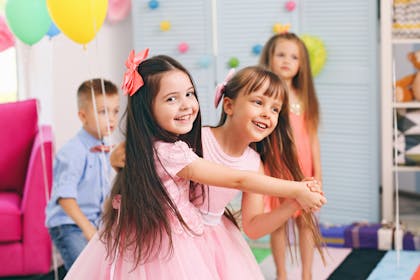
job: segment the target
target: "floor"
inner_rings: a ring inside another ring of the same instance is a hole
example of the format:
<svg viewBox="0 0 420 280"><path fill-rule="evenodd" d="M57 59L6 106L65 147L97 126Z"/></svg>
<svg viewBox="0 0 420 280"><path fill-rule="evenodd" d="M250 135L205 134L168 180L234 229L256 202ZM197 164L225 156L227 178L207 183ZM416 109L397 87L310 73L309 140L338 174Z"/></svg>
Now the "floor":
<svg viewBox="0 0 420 280"><path fill-rule="evenodd" d="M399 197L400 207L400 221L406 228L419 234L420 234L420 195L416 194L402 192ZM329 274L341 263L350 252L350 249L327 248L327 265L324 267L318 254L315 255L314 266L314 280L318 280L327 279ZM267 253L260 259L260 266L266 279L271 280L275 280L275 268L272 255ZM296 261L292 262L290 258L287 263L288 279L300 279L299 272L300 270L299 265Z"/></svg>
<svg viewBox="0 0 420 280"><path fill-rule="evenodd" d="M403 225L404 225L410 229L420 231L420 195L413 195L409 193L400 193L400 219ZM332 248L328 247L326 253L326 258L327 262L326 266L323 265L319 254L315 254L314 265L314 280L322 280L327 278L330 273L341 263L350 252L350 249L340 248ZM259 247L263 247L256 258L259 260L260 266L264 275L267 280L275 280L275 268L272 256L268 250L268 241L263 245L259 244ZM287 264L289 279L300 279L299 274L300 269L299 267L299 263L289 258ZM27 277L20 277L0 278L1 280L5 279L10 280L34 280L55 279L51 273L50 275Z"/></svg>
<svg viewBox="0 0 420 280"><path fill-rule="evenodd" d="M351 251L351 249L345 248L333 248L329 247L324 249L324 252L326 261L325 266L323 263L319 254L317 253L315 254L313 267L314 267L313 274L313 280L323 280L328 278L328 277L339 265L347 256ZM276 280L276 271L273 260L272 255L268 255L260 264L260 266L266 280ZM293 259L290 256L286 264L287 269L288 279L293 280L300 279L300 264L298 260ZM297 259L300 257L297 254Z"/></svg>

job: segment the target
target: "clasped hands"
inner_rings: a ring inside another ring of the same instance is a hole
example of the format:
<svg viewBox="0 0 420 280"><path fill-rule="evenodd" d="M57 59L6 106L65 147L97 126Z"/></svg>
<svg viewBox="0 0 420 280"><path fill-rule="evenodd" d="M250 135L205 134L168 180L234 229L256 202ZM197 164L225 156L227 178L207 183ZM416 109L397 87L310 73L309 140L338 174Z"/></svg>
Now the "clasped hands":
<svg viewBox="0 0 420 280"><path fill-rule="evenodd" d="M312 194L309 201L303 201L298 200L299 203L302 207L304 211L309 212L315 212L320 210L320 209L327 201L322 190L322 182L318 180L313 177L306 177L301 181L306 182L306 186L307 188Z"/></svg>

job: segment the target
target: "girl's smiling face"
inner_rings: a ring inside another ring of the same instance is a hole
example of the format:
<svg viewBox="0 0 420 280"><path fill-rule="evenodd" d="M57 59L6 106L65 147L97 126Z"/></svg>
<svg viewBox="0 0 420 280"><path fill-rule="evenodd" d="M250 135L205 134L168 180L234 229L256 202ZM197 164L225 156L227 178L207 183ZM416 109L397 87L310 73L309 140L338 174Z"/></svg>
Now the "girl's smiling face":
<svg viewBox="0 0 420 280"><path fill-rule="evenodd" d="M152 108L152 112L158 125L163 129L173 134L178 135L186 134L192 129L194 121L198 115L199 109L198 101L194 92L194 87L190 79L186 73L178 70L174 70L165 73L160 82L160 88L153 102Z"/></svg>
<svg viewBox="0 0 420 280"><path fill-rule="evenodd" d="M239 93L236 99L232 100L227 100L225 111L230 117L231 121L238 127L241 127L240 131L246 134L249 138L249 142L258 142L271 134L277 125L279 116L282 106L282 101L280 95L274 95L272 96L264 95L268 87L268 80L262 87L256 91L246 94L242 92Z"/></svg>

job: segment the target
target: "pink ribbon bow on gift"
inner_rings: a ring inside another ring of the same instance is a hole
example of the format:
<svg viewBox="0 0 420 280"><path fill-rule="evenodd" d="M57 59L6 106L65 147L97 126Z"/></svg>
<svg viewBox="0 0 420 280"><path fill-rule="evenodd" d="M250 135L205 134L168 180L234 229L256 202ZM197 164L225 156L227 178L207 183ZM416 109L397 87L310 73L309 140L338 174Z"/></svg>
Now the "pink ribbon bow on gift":
<svg viewBox="0 0 420 280"><path fill-rule="evenodd" d="M139 52L136 56L134 50L131 51L125 63L127 69L124 75L122 86L123 91L131 96L140 88L144 85L143 79L137 70L138 65L147 58L149 52L149 48Z"/></svg>
<svg viewBox="0 0 420 280"><path fill-rule="evenodd" d="M228 73L223 83L218 84L216 88L215 95L214 104L215 108L217 108L221 100L224 90L225 87L229 81L233 76L235 72L235 68L231 68Z"/></svg>

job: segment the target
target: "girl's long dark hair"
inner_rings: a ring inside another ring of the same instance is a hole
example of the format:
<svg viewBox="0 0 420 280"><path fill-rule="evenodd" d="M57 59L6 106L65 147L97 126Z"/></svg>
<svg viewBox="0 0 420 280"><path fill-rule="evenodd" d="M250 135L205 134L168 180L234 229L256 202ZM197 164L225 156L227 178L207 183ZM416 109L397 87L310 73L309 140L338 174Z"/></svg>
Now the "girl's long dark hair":
<svg viewBox="0 0 420 280"><path fill-rule="evenodd" d="M159 55L148 59L142 62L137 69L144 81L144 85L133 95L128 97L128 103L126 113L126 165L117 175L112 188L110 198L105 205L103 220L103 229L100 236L107 246L108 257L114 258L119 254L123 255L128 250L134 257L134 266L144 263L158 254L163 247L169 246L169 254L172 249L171 229L169 215L174 215L186 229L190 230L163 185L156 171L154 141L159 140L167 142L184 141L194 150L196 154L202 157L201 130L201 118L199 113L193 124L193 128L189 133L178 137L164 130L157 125L152 112L152 104L156 95L159 91L162 78L170 71L182 71L189 76L192 84L194 84L188 71L177 61L167 56ZM112 207L111 199L117 195L121 195L120 213ZM203 186L190 182L190 194L196 194L195 188ZM167 239L169 244L164 243Z"/></svg>
<svg viewBox="0 0 420 280"><path fill-rule="evenodd" d="M300 181L305 177L301 171L297 155L297 151L294 143L292 130L289 119L289 110L287 86L276 74L260 66L251 66L240 70L227 84L224 90L224 96L234 100L240 93L249 94L258 90L268 81L269 85L264 94L271 97L279 98L283 101L282 108L279 114L277 126L271 134L259 142L250 144L259 154L270 176L289 180ZM322 258L325 262L324 256L321 248L322 243L318 225L316 220L311 213L302 213L303 220L310 228L317 248ZM222 115L218 125L223 125L227 117L226 113L222 112Z"/></svg>

